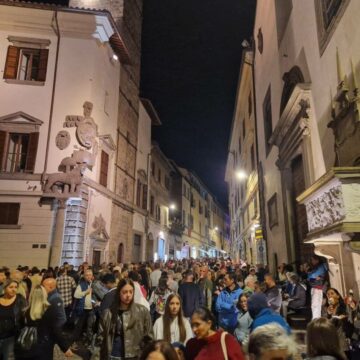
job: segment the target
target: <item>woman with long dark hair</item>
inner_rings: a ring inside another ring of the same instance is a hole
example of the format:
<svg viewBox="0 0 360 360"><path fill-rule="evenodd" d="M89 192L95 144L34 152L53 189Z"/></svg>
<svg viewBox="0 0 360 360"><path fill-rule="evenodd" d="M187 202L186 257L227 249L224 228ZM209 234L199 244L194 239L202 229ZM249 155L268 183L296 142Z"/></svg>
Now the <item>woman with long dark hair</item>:
<svg viewBox="0 0 360 360"><path fill-rule="evenodd" d="M154 325L154 335L155 339L159 340L163 339L170 343L179 342L184 344L193 336L190 324L189 322L183 315L181 300L180 296L176 294L172 294L168 296L166 303L164 315L157 319Z"/></svg>
<svg viewBox="0 0 360 360"><path fill-rule="evenodd" d="M348 320L348 315L346 305L341 295L336 288L328 288L326 294L326 299L327 299L325 308L326 310L326 317L332 321L337 330L340 342L341 349L346 352L349 351L349 346L348 342L346 338L351 338L352 332L352 326Z"/></svg>
<svg viewBox="0 0 360 360"><path fill-rule="evenodd" d="M215 327L215 319L210 310L204 307L202 307L194 311L191 319L191 323L193 331L196 337L188 341L186 345L186 360L222 360L226 359L233 360L244 360L244 356L240 345L237 341L231 334L221 331L217 331Z"/></svg>
<svg viewBox="0 0 360 360"><path fill-rule="evenodd" d="M131 279L123 279L119 281L115 295L115 299L110 309L104 310L101 317L99 327L99 339L101 343L100 356L101 360L133 359L137 359L140 354L140 345L145 337L152 337L152 327L150 314L148 310L142 305L134 302L134 293L135 289L134 284Z"/></svg>

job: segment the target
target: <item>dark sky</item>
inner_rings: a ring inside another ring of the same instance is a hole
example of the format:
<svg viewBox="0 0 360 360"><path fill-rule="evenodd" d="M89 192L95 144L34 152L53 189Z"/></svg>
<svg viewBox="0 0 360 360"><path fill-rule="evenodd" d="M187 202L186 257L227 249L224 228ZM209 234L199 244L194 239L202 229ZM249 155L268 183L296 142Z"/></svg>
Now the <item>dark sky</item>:
<svg viewBox="0 0 360 360"><path fill-rule="evenodd" d="M153 137L159 144L165 154L182 166L195 171L223 205L227 207L227 191L224 177L227 155L228 142L234 106L242 48L241 43L243 39L250 39L252 32L256 1L252 0L144 0L144 13L142 47L142 73L141 94L152 101L162 122L162 126L153 129Z"/></svg>

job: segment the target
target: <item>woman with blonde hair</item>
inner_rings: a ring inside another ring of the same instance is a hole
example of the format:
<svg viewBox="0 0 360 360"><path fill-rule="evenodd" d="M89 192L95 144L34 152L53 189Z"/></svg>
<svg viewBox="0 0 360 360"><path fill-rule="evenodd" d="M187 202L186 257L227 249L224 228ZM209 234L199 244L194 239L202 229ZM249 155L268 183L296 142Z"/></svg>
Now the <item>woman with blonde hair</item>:
<svg viewBox="0 0 360 360"><path fill-rule="evenodd" d="M20 332L19 336L15 344L15 359L40 360L52 360L53 358L54 346L56 342L67 357L72 356L73 354L69 347L70 345L66 339L62 336L61 329L57 315L57 311L56 307L50 305L47 299L47 293L44 287L40 285L36 285L30 293L28 308L25 310L22 321L23 328ZM31 343L24 344L26 329L31 329L32 333L36 335Z"/></svg>

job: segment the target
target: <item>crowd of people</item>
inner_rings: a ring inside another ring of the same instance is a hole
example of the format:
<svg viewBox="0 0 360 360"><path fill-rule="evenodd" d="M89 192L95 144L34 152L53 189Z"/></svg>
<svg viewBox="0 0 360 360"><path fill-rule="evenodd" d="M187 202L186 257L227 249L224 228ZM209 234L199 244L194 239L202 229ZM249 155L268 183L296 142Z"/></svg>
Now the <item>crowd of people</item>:
<svg viewBox="0 0 360 360"><path fill-rule="evenodd" d="M344 299L337 290L329 286L326 262L314 254L309 264L303 264L298 270L291 265L281 264L274 275L263 265L251 266L244 263L234 263L229 259L189 259L131 264L102 264L98 269L85 262L76 270L72 264L64 263L61 267L42 269L20 266L15 270L0 267L0 360L16 359L53 360L55 343L69 359L75 354L85 359L96 357L102 360L144 359L157 360L240 360L248 358L253 360L296 359L301 355L288 322L292 315L308 311L310 315L306 340L307 352L301 356L314 360L326 359L333 360L360 359L360 307L351 290Z"/></svg>

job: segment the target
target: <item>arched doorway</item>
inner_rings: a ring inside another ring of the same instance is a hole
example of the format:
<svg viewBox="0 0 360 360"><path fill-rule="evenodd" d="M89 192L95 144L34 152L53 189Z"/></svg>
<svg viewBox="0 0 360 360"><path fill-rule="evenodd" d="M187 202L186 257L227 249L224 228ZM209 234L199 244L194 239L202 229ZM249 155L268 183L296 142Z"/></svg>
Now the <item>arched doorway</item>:
<svg viewBox="0 0 360 360"><path fill-rule="evenodd" d="M120 243L118 247L117 258L117 263L122 263L123 261L123 255L124 257L123 248L123 243Z"/></svg>

